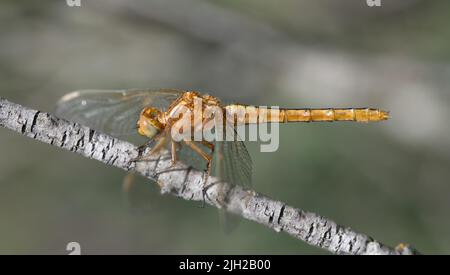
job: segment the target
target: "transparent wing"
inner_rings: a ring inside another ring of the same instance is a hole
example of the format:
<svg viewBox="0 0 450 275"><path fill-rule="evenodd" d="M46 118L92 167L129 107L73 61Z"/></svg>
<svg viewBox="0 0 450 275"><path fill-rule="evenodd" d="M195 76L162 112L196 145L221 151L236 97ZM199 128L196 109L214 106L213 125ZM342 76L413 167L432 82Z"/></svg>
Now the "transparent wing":
<svg viewBox="0 0 450 275"><path fill-rule="evenodd" d="M213 175L228 183L235 185L241 185L245 187L251 187L252 161L243 141L225 141L221 142L216 142L214 155L213 158Z"/></svg>
<svg viewBox="0 0 450 275"><path fill-rule="evenodd" d="M252 167L252 161L244 143L240 138L234 128L230 123L226 123L226 127L225 132L229 139L228 133L234 133L232 141L216 141L215 144L213 159L213 165L212 174L225 182L235 185L240 185L246 187L251 187Z"/></svg>
<svg viewBox="0 0 450 275"><path fill-rule="evenodd" d="M235 185L240 185L246 187L246 188L251 187L252 167L252 161L243 141L240 138L231 124L227 122L225 131L227 137L227 133L234 133L234 138L230 141L224 141L216 142L215 145L213 159L213 167L212 174L217 177L222 181ZM239 225L241 218L226 211L225 207L228 201L229 189L224 188L224 185L220 185L219 189L221 200L225 206L220 211L220 221L226 233L231 233Z"/></svg>
<svg viewBox="0 0 450 275"><path fill-rule="evenodd" d="M70 120L90 127L96 130L101 131L116 136L120 136L133 134L137 134L136 123L143 108L151 106L164 110L175 100L180 96L183 91L172 89L150 90L142 90L137 89L133 90L86 90L69 93L60 100L57 107L57 115Z"/></svg>
<svg viewBox="0 0 450 275"><path fill-rule="evenodd" d="M181 148L178 149L177 154L179 160L197 170L201 171L205 171L207 167L207 162L199 155L186 145L181 145ZM209 154L211 153L211 151L200 143L195 144L199 147L205 152Z"/></svg>

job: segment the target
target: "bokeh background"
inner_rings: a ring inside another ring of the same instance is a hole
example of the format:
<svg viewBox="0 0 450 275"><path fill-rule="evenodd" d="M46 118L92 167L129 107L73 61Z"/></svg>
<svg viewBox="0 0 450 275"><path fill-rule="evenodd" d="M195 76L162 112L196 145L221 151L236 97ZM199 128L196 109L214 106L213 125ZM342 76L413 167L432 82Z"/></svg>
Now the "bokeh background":
<svg viewBox="0 0 450 275"><path fill-rule="evenodd" d="M78 89L161 88L170 87L207 92L231 102L292 107L379 107L391 111L392 119L384 123L358 124L349 123L282 125L280 149L273 153L260 153L258 144L248 144L254 163L254 186L257 191L300 208L318 213L393 246L401 242L410 243L423 253L450 253L450 132L449 115L450 93L450 39L449 0L381 0L383 6L369 8L364 0L280 0L276 1L256 0L155 0L81 0L81 7L68 7L65 1L25 1L1 0L0 8L0 96L29 107L52 112L58 98L67 92ZM156 185L141 178L128 196L120 191L124 172L26 138L4 129L0 129L0 253L36 254L65 253L66 244L75 240L82 245L82 253L215 254L321 254L325 252L246 220L232 234L224 234L215 209L169 196L161 196Z"/></svg>

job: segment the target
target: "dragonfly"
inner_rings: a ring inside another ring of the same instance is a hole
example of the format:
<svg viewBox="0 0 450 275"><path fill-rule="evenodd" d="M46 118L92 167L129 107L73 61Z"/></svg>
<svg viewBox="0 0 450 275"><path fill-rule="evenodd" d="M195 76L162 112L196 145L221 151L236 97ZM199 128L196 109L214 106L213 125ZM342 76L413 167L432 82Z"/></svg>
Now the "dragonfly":
<svg viewBox="0 0 450 275"><path fill-rule="evenodd" d="M187 159L187 164L196 167L203 167L207 175L211 174L218 177L222 181L234 185L251 186L252 166L252 161L243 140L235 136L230 140L217 140L197 139L191 138L199 132L212 129L235 133L237 126L266 123L324 122L341 121L374 122L389 119L389 113L380 109L368 108L324 108L320 109L304 108L300 109L280 108L274 110L267 107L262 107L240 104L222 104L219 98L195 91L188 91L173 89L148 90L144 89L134 89L130 90L87 90L72 92L62 97L58 104L57 113L64 118L71 120L117 137L128 135L138 135L146 138L148 146L153 145L148 154L134 161L146 161L166 147L169 151L173 165L181 158ZM181 140L173 137L173 129L180 133L179 129L188 129L193 130ZM219 126L210 122L218 117L222 119L223 124ZM196 109L200 103L200 116L195 117ZM243 110L245 114L239 116L235 115ZM187 113L194 114L193 118L185 115ZM208 110L216 110L207 115Z"/></svg>

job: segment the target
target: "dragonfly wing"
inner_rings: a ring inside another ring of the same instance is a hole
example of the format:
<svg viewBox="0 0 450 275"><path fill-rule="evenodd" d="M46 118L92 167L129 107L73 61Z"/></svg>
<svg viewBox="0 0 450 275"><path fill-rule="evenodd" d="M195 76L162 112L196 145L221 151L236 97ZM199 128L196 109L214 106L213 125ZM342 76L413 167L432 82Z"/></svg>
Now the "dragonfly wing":
<svg viewBox="0 0 450 275"><path fill-rule="evenodd" d="M252 167L252 161L244 143L239 137L233 127L227 123L225 133L234 132L234 139L230 141L216 141L214 150L213 159L212 175L218 177L220 181L226 182L232 185L240 185L246 187L246 188L251 187ZM220 221L226 233L230 233L237 227L240 222L241 218L226 211L226 205L229 199L228 197L230 189L226 188L223 184L219 183L219 199L224 204L220 212Z"/></svg>
<svg viewBox="0 0 450 275"><path fill-rule="evenodd" d="M219 211L219 217L221 226L225 233L228 234L232 233L239 225L242 218L238 216L226 211L226 209L222 208Z"/></svg>
<svg viewBox="0 0 450 275"><path fill-rule="evenodd" d="M235 185L240 185L246 187L251 187L252 161L243 141L224 141L222 142L216 142L213 160L213 175L225 182Z"/></svg>
<svg viewBox="0 0 450 275"><path fill-rule="evenodd" d="M205 171L207 167L207 161L205 160L198 154L189 147L189 146L182 144L178 150L177 152L177 156L179 160L183 163L188 165L197 170L201 171ZM211 152L210 150L201 144L200 143L196 143L197 146L202 149L205 153L210 154Z"/></svg>
<svg viewBox="0 0 450 275"><path fill-rule="evenodd" d="M234 133L232 141L216 141L215 144L213 159L213 166L212 173L222 181L235 185L240 185L246 187L251 187L252 167L252 162L250 154L248 152L244 143L238 135L234 127L230 123L226 123L226 133Z"/></svg>
<svg viewBox="0 0 450 275"><path fill-rule="evenodd" d="M57 107L57 115L70 120L90 127L96 130L104 132L115 136L119 136L137 134L136 123L142 110L146 107L152 106L160 109L164 111L171 103L181 95L182 91L173 89L149 90L142 90L136 89L134 90L86 90L69 93L60 100Z"/></svg>

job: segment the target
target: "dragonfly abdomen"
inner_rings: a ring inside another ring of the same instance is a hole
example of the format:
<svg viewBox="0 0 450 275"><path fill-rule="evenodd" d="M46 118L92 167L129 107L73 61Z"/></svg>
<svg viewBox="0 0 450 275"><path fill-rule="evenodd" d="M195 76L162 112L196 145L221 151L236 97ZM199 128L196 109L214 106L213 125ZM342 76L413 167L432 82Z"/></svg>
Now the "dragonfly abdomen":
<svg viewBox="0 0 450 275"><path fill-rule="evenodd" d="M302 109L290 109L284 108L278 109L274 109L263 107L259 107L240 105L229 105L225 107L228 114L234 114L236 124L249 124L275 122L281 123L294 122L322 122L345 121L368 122L381 121L389 118L388 112L379 109L369 108L334 108L312 109L308 108Z"/></svg>
<svg viewBox="0 0 450 275"><path fill-rule="evenodd" d="M372 122L385 120L389 117L387 112L378 109L368 108L347 108L343 109L339 108L327 108L323 109L280 109L278 121L283 122L322 122L345 121L368 122Z"/></svg>

